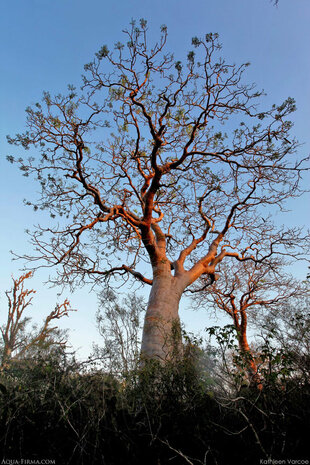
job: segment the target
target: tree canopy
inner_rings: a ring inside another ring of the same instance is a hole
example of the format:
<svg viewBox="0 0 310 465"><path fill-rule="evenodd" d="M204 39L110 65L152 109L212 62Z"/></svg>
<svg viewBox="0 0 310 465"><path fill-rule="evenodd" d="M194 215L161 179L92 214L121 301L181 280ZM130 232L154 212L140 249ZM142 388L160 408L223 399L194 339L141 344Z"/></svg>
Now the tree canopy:
<svg viewBox="0 0 310 465"><path fill-rule="evenodd" d="M230 257L242 261L264 262L276 253L298 257L306 253L305 234L291 225L281 228L275 227L270 216L270 208L282 208L284 200L302 194L301 177L306 160L296 157L298 143L290 133L292 125L288 118L295 109L295 102L291 97L279 104L263 110L260 101L263 93L242 81L247 65L228 64L220 55L221 48L217 34L208 34L203 38L194 37L185 61L178 60L166 50L167 28L162 26L159 42L149 45L147 22L142 19L124 31L125 43L117 42L111 52L105 44L96 55L95 59L86 65L81 92L70 86L66 95L53 96L46 92L42 102L27 110L27 131L8 140L27 149L36 148L42 153L18 160L25 175L35 175L42 186L42 196L35 202L29 202L36 209L47 209L54 220L48 226L39 226L31 235L36 254L26 257L35 265L58 266L58 283L79 283L90 279L96 282L119 276L126 279L130 276L152 286L150 302L156 309L146 318L162 318L162 310L173 293L177 306L184 290L203 274L208 276L211 285L217 278L216 270L221 261ZM167 300L158 303L158 294ZM177 316L171 310L170 321ZM151 264L151 274L145 263Z"/></svg>

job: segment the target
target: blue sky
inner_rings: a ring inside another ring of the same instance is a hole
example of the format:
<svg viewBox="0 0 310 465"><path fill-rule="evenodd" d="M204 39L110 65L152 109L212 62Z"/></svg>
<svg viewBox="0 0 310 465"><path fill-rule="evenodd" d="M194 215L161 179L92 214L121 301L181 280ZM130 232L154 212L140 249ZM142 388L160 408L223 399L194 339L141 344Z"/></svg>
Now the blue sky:
<svg viewBox="0 0 310 465"><path fill-rule="evenodd" d="M0 8L0 61L1 65L0 82L0 170L1 174L0 285L0 322L4 317L6 306L3 291L9 287L12 273L17 276L22 263L11 262L10 249L22 254L29 249L24 231L35 223L43 222L45 218L23 206L23 198L34 198L39 186L22 177L16 167L7 163L4 157L8 154L18 155L18 150L7 145L5 135L23 131L25 120L25 108L40 99L43 89L56 93L64 91L68 82L79 86L84 64L90 61L97 50L104 44L113 44L122 38L121 30L127 26L132 18L138 19L142 17L147 19L152 37L158 37L160 25L167 24L169 37L167 49L174 52L176 59L182 59L190 48L191 37L218 31L223 47L222 54L229 61L240 63L250 61L251 65L247 72L247 82L256 82L259 89L263 88L267 94L266 103L279 103L289 96L296 98L298 110L293 118L295 125L294 134L304 144L299 150L306 155L310 152L310 61L309 56L310 34L310 0L280 0L277 9L267 0L197 0L193 3L186 0L120 0L114 3L103 0L2 0ZM92 340L97 338L94 320L96 308L96 296L84 288L71 297L72 306L79 311L62 324L72 329L71 338L75 347L82 347L81 356L87 355ZM41 283L48 278L44 272L38 272L29 284L38 290L32 313L37 320L52 308L58 297L59 289L50 289ZM282 217L285 222L295 224L309 223L309 209L306 199L289 204L293 211ZM184 308L181 314L188 327L195 330L209 325L207 315L195 314Z"/></svg>

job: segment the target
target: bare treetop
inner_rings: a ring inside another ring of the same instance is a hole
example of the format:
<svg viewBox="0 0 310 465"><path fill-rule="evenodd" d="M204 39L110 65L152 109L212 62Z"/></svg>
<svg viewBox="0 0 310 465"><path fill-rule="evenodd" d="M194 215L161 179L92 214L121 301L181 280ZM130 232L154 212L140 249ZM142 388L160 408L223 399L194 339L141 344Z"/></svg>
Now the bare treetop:
<svg viewBox="0 0 310 465"><path fill-rule="evenodd" d="M8 302L7 322L0 328L3 346L1 353L0 369L5 368L9 363L12 357L17 360L21 359L36 349L46 347L67 347L67 336L66 331L61 330L56 326L51 326L55 321L69 315L69 312L74 311L70 307L70 303L66 298L62 304L56 304L55 308L45 318L40 328L33 326L32 330L27 330L27 326L32 317L26 316L29 307L32 303L33 296L37 291L25 288L25 281L32 277L32 273L28 272L16 279L12 278L13 282L13 286L10 290L5 292Z"/></svg>

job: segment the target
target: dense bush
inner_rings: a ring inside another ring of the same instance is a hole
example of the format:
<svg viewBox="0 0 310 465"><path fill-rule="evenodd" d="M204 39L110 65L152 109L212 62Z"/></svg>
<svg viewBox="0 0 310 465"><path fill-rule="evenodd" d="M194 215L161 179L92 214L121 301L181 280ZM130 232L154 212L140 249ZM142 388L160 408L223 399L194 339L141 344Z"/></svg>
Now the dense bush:
<svg viewBox="0 0 310 465"><path fill-rule="evenodd" d="M82 366L62 355L13 364L1 374L0 395L1 418L0 423L1 454L6 459L29 458L33 459L52 458L59 464L105 464L109 465L132 464L164 465L170 463L214 464L223 465L234 463L244 464L257 463L258 458L307 458L309 422L309 386L304 379L291 377L283 383L269 381L261 392L247 385L225 396L218 391L211 374L202 373L201 364L197 362L199 351L185 351L184 360L163 367L156 363L146 363L144 367L128 373L122 378Z"/></svg>

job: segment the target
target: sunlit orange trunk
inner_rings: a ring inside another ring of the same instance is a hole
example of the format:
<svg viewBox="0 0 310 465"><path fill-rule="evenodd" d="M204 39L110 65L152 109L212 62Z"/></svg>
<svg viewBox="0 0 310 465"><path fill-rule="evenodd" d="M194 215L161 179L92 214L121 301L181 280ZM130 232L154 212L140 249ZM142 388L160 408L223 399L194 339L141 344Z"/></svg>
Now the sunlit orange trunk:
<svg viewBox="0 0 310 465"><path fill-rule="evenodd" d="M263 386L259 375L257 366L254 359L253 354L248 343L247 338L247 319L246 310L241 309L240 313L241 319L241 323L239 323L238 317L236 313L234 319L238 332L238 338L239 348L244 360L246 367L247 375L251 385L255 385L260 391Z"/></svg>
<svg viewBox="0 0 310 465"><path fill-rule="evenodd" d="M246 365L248 377L250 382L250 384L255 385L260 391L262 388L262 383L259 375L257 366L254 360L252 352L247 341L246 333L241 333L239 337L239 346L241 353L244 357L244 361Z"/></svg>
<svg viewBox="0 0 310 465"><path fill-rule="evenodd" d="M181 279L172 276L170 268L164 261L154 267L153 278L153 283L146 312L143 333L141 351L141 355L143 359L156 359L162 362L176 358L182 351L180 321L178 312L180 299L184 290L184 284Z"/></svg>

